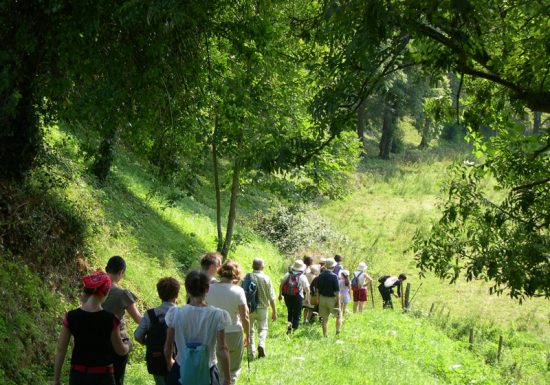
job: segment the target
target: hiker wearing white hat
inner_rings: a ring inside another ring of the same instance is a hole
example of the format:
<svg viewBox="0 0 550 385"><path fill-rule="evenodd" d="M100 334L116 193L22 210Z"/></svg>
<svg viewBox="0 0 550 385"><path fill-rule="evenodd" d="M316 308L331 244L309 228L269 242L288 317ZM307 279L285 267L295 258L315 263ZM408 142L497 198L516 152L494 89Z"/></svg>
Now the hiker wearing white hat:
<svg viewBox="0 0 550 385"><path fill-rule="evenodd" d="M353 294L353 299L354 303L353 308L354 313L358 312L356 311L362 312L366 301L368 296L368 292L367 285L373 281L373 280L366 272L368 266L363 262L358 263L357 271L353 275L352 281L351 285Z"/></svg>
<svg viewBox="0 0 550 385"><path fill-rule="evenodd" d="M287 333L289 334L299 327L303 303L310 304L310 294L309 283L304 273L306 269L306 266L302 260L296 260L293 265L290 272L286 273L281 281L279 289L279 301L284 297L285 302L288 312L288 318Z"/></svg>

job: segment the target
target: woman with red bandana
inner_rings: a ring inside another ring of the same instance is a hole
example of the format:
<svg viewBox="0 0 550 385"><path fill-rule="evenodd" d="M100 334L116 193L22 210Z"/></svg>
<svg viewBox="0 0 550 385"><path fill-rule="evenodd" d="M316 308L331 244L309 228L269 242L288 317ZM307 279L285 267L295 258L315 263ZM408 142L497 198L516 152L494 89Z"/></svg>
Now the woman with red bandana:
<svg viewBox="0 0 550 385"><path fill-rule="evenodd" d="M108 274L98 271L83 278L84 288L84 301L80 307L67 313L63 322L63 328L59 337L54 367L54 385L60 384L62 366L64 361L71 336L74 336L74 345L71 358L71 367L69 381L69 385L114 385L113 350L120 355L126 355L129 349L128 345L124 344L121 338L118 317L102 309L102 305L111 287L111 280Z"/></svg>

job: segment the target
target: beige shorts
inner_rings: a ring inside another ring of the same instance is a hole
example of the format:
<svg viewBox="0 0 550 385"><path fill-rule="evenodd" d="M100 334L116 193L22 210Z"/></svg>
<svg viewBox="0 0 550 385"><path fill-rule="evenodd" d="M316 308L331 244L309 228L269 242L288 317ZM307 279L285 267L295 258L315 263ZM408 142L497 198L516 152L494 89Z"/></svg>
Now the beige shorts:
<svg viewBox="0 0 550 385"><path fill-rule="evenodd" d="M340 317L340 312L339 305L336 300L336 297L327 297L320 295L319 298L319 316L325 319L326 318L328 319L329 315L331 314L338 318Z"/></svg>

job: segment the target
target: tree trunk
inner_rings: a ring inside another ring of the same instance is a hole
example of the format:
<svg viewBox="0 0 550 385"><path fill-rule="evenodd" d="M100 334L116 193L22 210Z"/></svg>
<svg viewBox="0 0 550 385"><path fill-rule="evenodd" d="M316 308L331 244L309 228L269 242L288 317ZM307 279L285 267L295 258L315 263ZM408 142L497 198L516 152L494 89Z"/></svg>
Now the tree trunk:
<svg viewBox="0 0 550 385"><path fill-rule="evenodd" d="M114 152L113 152L117 131L117 124L112 121L107 121L102 140L100 144L96 158L91 168L92 173L102 182L105 181L110 171L112 165Z"/></svg>
<svg viewBox="0 0 550 385"><path fill-rule="evenodd" d="M240 174L240 166L238 161L234 161L234 165L231 192L230 205L227 224L226 230L226 234L223 246L221 252L224 261L226 260L228 255L231 244L234 229L234 225L236 217L236 213L237 197L240 184L239 182Z"/></svg>
<svg viewBox="0 0 550 385"><path fill-rule="evenodd" d="M217 245L216 250L221 253L223 244L223 239L221 209L221 200L219 179L219 175L217 153L216 135L217 125L216 121L215 125L212 146L213 166L214 176L214 180L216 203L216 215L217 237Z"/></svg>
<svg viewBox="0 0 550 385"><path fill-rule="evenodd" d="M381 139L379 145L379 156L381 159L388 160L390 157L390 153L392 144L393 136L393 118L392 114L393 112L389 100L385 100L384 105L383 119L382 134Z"/></svg>
<svg viewBox="0 0 550 385"><path fill-rule="evenodd" d="M362 150L361 154L362 156L366 156L366 142L364 134L365 132L365 119L366 99L363 99L360 103L357 110L357 133L360 141L362 145Z"/></svg>
<svg viewBox="0 0 550 385"><path fill-rule="evenodd" d="M541 115L542 115L540 111L534 111L533 114L533 134L539 134L540 130L541 122Z"/></svg>
<svg viewBox="0 0 550 385"><path fill-rule="evenodd" d="M428 135L427 133L429 124L427 118L424 123L424 127L422 132L421 141L418 148L422 150L427 148L429 143Z"/></svg>
<svg viewBox="0 0 550 385"><path fill-rule="evenodd" d="M2 28L2 53L7 56L3 57L2 82L0 89L0 154L0 178L18 182L22 182L33 167L42 144L42 137L39 118L35 107L38 103L35 95L38 77L42 65L46 45L44 41L51 28L51 14L49 10L51 6L46 2L37 2L23 1L14 5L6 6L6 11L13 16L19 16L21 24L18 28L7 26ZM26 36L32 36L34 40L26 45Z"/></svg>
<svg viewBox="0 0 550 385"><path fill-rule="evenodd" d="M21 182L26 176L33 166L41 144L41 138L38 118L34 106L35 105L32 91L31 80L27 80L17 85L17 90L20 94L20 100L18 101L15 113L13 117L5 117L0 124L0 179L6 179ZM0 95L4 101L6 95Z"/></svg>

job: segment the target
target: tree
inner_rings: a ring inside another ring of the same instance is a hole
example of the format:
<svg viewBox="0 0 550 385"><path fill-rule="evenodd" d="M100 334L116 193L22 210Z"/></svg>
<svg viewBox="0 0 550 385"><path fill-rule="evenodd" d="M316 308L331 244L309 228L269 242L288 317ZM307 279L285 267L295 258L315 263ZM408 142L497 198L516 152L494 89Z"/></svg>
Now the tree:
<svg viewBox="0 0 550 385"><path fill-rule="evenodd" d="M548 151L550 147L547 130L537 136L524 137L517 134L517 124L527 107L534 111L550 112L550 93L547 43L550 39L550 30L545 27L546 5L542 2L495 2L490 0L476 1L443 2L435 0L394 1L371 0L342 3L324 1L318 21L320 33L330 47L325 75L334 80L329 105L351 110L389 75L406 67L419 66L438 78L452 71L461 80L456 95L464 95L457 105L457 117L470 131L479 159L474 178L471 171L457 171L456 178L447 188L448 200L443 206L445 215L426 240L419 235L414 245L421 271L434 270L438 276L455 280L464 268L468 278L485 278L495 281L494 291L508 290L513 297L548 295L548 207L550 203L548 196ZM487 198L480 186L481 175L493 177L501 190L502 200L487 208ZM491 232L488 225L498 212L505 215L503 230ZM482 127L489 127L497 134L489 140L477 135ZM346 115L332 107L332 116ZM499 245L508 238L501 250Z"/></svg>
<svg viewBox="0 0 550 385"><path fill-rule="evenodd" d="M158 126L158 121L167 120L173 126L188 111L187 107L196 99L194 82L201 80L198 75L202 28L208 26L206 10L215 10L214 4L200 4L186 5L175 2L129 2L115 3L104 1L85 3L28 1L24 3L8 1L2 3L2 25L0 33L3 43L0 59L3 68L0 95L3 105L0 115L2 145L0 149L0 177L21 181L32 167L40 147L41 137L39 116L47 122L59 119L78 122L100 133L102 140L92 168L101 179L107 175L112 157L112 146L118 136L146 142L143 138Z"/></svg>
<svg viewBox="0 0 550 385"><path fill-rule="evenodd" d="M345 162L351 159L343 156L341 162L333 162L338 155L349 151L348 147L338 145L347 140L334 137L319 145L320 140L329 135L326 127L317 126L310 119L308 109L316 86L307 67L311 60L303 54L304 42L294 34L290 21L301 10L302 4L293 2L274 4L265 3L260 6L250 3L229 5L226 12L221 12L213 18L214 25L209 47L210 63L209 87L212 100L208 115L212 129L209 139L211 144L216 196L217 248L226 258L230 251L234 230L239 192L248 184L261 179L269 181L308 178L321 191L332 193L332 186L341 180L334 176L346 171ZM224 236L222 222L220 170L227 170L230 187L229 206ZM336 167L327 165L332 162Z"/></svg>

